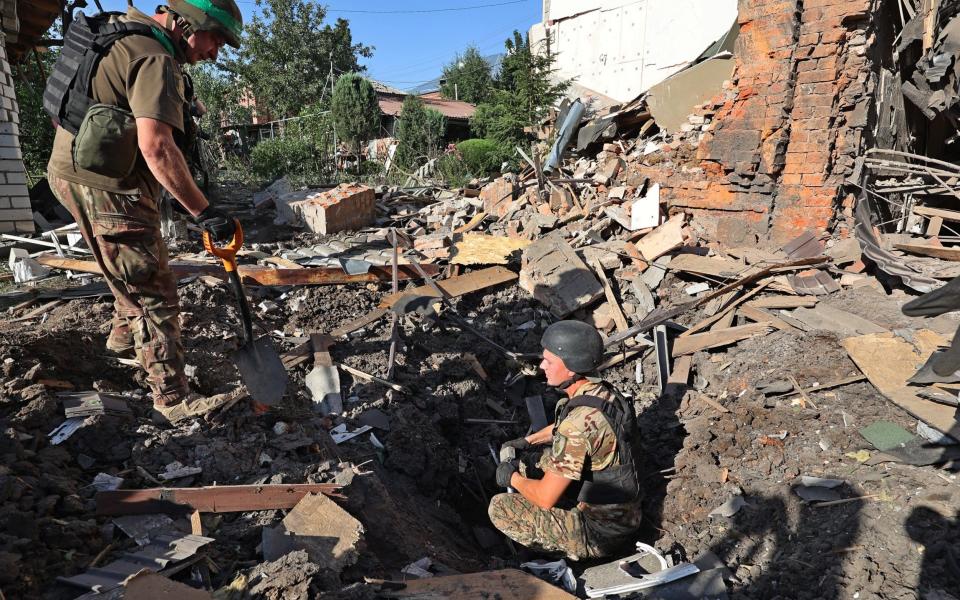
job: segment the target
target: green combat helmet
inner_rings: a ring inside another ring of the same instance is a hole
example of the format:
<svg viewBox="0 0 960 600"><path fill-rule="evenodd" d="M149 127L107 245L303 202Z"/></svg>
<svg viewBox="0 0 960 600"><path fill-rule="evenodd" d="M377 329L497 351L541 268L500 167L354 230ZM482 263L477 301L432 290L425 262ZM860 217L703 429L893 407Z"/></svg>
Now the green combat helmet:
<svg viewBox="0 0 960 600"><path fill-rule="evenodd" d="M184 19L194 31L217 31L224 35L229 45L235 48L240 48L240 38L243 26L242 14L234 0L168 0L169 9Z"/></svg>

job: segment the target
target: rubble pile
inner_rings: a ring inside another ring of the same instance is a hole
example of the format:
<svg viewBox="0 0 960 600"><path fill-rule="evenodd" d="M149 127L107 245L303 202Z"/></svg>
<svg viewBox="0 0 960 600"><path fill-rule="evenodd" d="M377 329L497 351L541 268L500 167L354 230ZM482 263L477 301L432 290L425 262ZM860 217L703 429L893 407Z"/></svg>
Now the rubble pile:
<svg viewBox="0 0 960 600"><path fill-rule="evenodd" d="M559 395L535 375L542 332L557 319L580 319L602 331L606 352L598 373L631 399L637 414L645 525L639 537L665 557L663 566L702 569L672 583L683 597L816 598L953 598L960 587L953 544L958 529L956 386L913 385L910 378L935 350L948 346L959 322L951 312L920 320L903 316L902 304L960 274L949 262L957 239L939 233L957 213L941 206L960 175L952 165L897 151L872 150L853 162L865 142L865 101L878 82L858 75L875 40L866 2L831 3L769 15L770 1L741 2L736 79L670 131L660 129L647 96L600 112L567 102L539 129L540 143L518 150L521 168L453 190L425 179L416 187L373 187L357 183L297 191L283 178L256 195L234 190L219 203L243 222L249 241L238 270L252 297L258 334L271 337L291 378L283 403L265 412L248 402L229 355L239 342L234 304L220 268L181 227L169 227L192 388L209 398L208 413L166 429L150 422L144 379L133 362L104 355L112 302L81 242L52 224L43 238L18 239L9 263L17 288L0 298L8 318L0 326L0 585L7 597L93 598L134 591L152 571L205 597L297 598L448 597L457 592L500 597L574 597L518 568L530 556L492 529L485 510L496 487L491 449L553 413ZM913 86L942 77L955 3L943 3L934 24L943 28ZM854 190L895 199L910 195L894 232ZM318 401L313 367L335 368L340 405ZM569 576L582 582L611 565L574 564Z"/></svg>

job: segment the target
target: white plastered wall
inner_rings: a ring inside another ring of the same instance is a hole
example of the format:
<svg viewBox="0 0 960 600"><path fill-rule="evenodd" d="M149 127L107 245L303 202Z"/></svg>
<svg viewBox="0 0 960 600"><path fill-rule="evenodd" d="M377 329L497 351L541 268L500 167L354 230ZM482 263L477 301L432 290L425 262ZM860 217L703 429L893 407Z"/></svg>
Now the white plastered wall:
<svg viewBox="0 0 960 600"><path fill-rule="evenodd" d="M557 77L575 80L578 85L620 102L628 101L687 65L729 30L737 16L737 0L543 0L543 22L532 27L530 31L531 43L538 48L545 48L548 33L550 49L556 56Z"/></svg>

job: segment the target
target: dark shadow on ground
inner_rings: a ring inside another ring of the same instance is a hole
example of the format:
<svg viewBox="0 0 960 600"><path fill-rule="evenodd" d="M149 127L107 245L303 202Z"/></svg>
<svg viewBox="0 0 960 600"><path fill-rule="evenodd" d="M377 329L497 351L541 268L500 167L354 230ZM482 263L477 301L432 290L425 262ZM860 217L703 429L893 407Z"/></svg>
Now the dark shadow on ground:
<svg viewBox="0 0 960 600"><path fill-rule="evenodd" d="M843 564L846 554L855 545L860 525L860 513L865 501L857 500L831 506L797 505L779 496L745 496L746 505L730 519L728 534L711 548L730 569L732 573L749 574L748 581L733 580L728 587L731 597L764 599L785 598L806 599L843 597L842 581L851 574L844 572ZM858 494L846 484L835 489L846 499ZM835 556L830 567L823 569L822 556Z"/></svg>
<svg viewBox="0 0 960 600"><path fill-rule="evenodd" d="M905 525L906 532L912 540L924 546L917 590L924 597L934 597L935 592L947 593L956 595L960 589L960 510L956 511L956 517L945 516L929 507L921 506L913 509L907 519Z"/></svg>

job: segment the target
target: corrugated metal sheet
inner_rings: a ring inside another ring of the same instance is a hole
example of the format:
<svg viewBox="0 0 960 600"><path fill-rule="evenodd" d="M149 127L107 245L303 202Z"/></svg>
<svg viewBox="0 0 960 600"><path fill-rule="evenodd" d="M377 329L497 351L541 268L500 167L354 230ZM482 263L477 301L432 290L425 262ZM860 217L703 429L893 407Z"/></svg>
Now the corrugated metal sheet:
<svg viewBox="0 0 960 600"><path fill-rule="evenodd" d="M59 577L58 581L74 586L103 592L118 587L128 577L144 569L159 572L169 566L194 556L201 547L214 541L214 538L192 535L163 533L154 535L149 544L140 547L138 551L125 553L119 559L100 567L91 568L81 574L71 577Z"/></svg>
<svg viewBox="0 0 960 600"><path fill-rule="evenodd" d="M922 293L926 293L941 287L943 283L935 279L927 277L908 267L896 256L882 248L873 230L867 198L865 189L858 199L855 211L855 236L860 243L863 256L876 264L878 268L887 274L901 278L904 284L913 289Z"/></svg>

